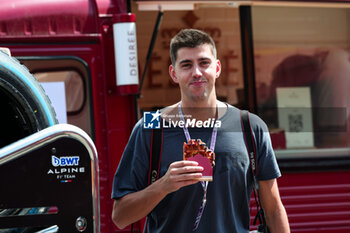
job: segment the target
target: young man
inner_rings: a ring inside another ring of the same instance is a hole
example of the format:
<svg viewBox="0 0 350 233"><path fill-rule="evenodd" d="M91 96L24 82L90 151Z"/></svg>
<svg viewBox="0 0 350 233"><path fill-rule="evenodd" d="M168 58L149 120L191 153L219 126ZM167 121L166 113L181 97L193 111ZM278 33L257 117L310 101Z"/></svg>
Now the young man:
<svg viewBox="0 0 350 233"><path fill-rule="evenodd" d="M112 219L120 229L149 215L147 232L188 232L192 231L214 233L235 232L240 233L249 231L249 203L253 185L253 180L249 166L249 160L241 128L240 117L240 110L228 104L216 100L215 83L221 72L221 63L216 57L216 49L212 38L202 31L191 29L186 29L178 33L171 41L170 50L172 63L169 68L169 73L174 82L179 84L181 95L181 101L162 110L162 118L170 121L171 116L183 115L187 119L201 121L212 119L221 122L220 127L199 128L173 127L164 128L160 174L160 179L148 186L149 158L151 139L151 132L143 128L143 118L136 124L115 175L112 197L114 201ZM285 210L280 200L276 179L280 174L273 151L266 125L256 116L250 113L250 119L257 149L257 166L260 191L260 199L264 208L268 226L271 233L277 233L289 232L288 221ZM202 176L203 168L193 161L183 160L183 144L190 139L200 139L215 152L216 156L212 182L197 182Z"/></svg>

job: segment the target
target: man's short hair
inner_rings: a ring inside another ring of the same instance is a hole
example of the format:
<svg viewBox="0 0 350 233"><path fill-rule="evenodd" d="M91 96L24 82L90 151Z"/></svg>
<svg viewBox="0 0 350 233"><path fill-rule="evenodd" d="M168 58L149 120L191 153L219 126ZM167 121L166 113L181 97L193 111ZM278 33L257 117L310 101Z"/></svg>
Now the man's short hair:
<svg viewBox="0 0 350 233"><path fill-rule="evenodd" d="M217 53L214 40L206 33L202 31L195 29L182 29L178 34L173 37L170 43L170 56L172 64L174 66L177 58L177 53L180 48L194 48L201 45L205 44L209 44L211 48L213 54L215 58L217 57Z"/></svg>

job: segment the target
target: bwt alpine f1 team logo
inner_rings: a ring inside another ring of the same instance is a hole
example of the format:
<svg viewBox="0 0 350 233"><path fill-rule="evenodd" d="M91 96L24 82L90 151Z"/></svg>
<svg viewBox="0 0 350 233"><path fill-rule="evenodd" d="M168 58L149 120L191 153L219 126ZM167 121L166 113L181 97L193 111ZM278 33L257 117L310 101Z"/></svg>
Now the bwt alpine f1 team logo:
<svg viewBox="0 0 350 233"><path fill-rule="evenodd" d="M160 129L161 125L160 116L161 114L159 110L155 111L157 112L144 112L144 128L147 129Z"/></svg>
<svg viewBox="0 0 350 233"><path fill-rule="evenodd" d="M79 166L80 158L79 156L67 156L57 157L53 155L51 157L51 165L54 167L49 168L48 172L46 173L49 175L55 175L57 180L58 180L62 183L67 183L71 182L78 177L80 173L85 173L85 167L81 166Z"/></svg>
<svg viewBox="0 0 350 233"><path fill-rule="evenodd" d="M78 166L79 164L79 159L81 159L77 156L63 157L57 158L56 156L52 156L51 162L54 167L63 166Z"/></svg>

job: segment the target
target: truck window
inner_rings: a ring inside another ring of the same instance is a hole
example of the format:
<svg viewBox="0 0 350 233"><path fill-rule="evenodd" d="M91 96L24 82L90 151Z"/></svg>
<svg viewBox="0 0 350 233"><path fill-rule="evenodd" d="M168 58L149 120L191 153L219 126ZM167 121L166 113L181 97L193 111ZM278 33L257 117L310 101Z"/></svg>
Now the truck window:
<svg viewBox="0 0 350 233"><path fill-rule="evenodd" d="M78 115L83 109L86 99L86 94L84 90L84 81L80 74L73 70L69 70L65 71L61 71L39 72L35 73L34 75L40 83L47 82L62 82L64 83L66 99L66 110L68 116Z"/></svg>
<svg viewBox="0 0 350 233"><path fill-rule="evenodd" d="M50 58L21 58L20 59L22 63L28 67L30 71L37 79L40 83L63 83L65 99L64 101L66 110L66 123L74 125L82 129L92 137L91 117L92 111L90 98L91 94L89 91L89 69L78 59L72 58L68 59ZM61 110L55 109L56 112ZM50 92L46 94L50 96Z"/></svg>
<svg viewBox="0 0 350 233"><path fill-rule="evenodd" d="M256 6L252 7L252 20L257 102L258 113L268 125L271 131L272 142L275 149L280 149L276 156L298 156L298 149L304 155L308 154L319 156L324 152L328 156L347 152L350 144L349 135L349 116L350 98L348 89L350 85L349 20L350 10L346 8L335 8L329 7L306 7ZM289 154L282 150L295 152Z"/></svg>

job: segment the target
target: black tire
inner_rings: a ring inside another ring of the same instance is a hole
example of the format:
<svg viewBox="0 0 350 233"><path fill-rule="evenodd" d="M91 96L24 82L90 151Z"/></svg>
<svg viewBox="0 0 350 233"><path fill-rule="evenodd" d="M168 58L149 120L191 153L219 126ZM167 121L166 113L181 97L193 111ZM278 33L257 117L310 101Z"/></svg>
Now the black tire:
<svg viewBox="0 0 350 233"><path fill-rule="evenodd" d="M40 85L32 74L14 58L0 51L0 105L1 109L0 114L0 148L50 126L58 123L55 112L49 99Z"/></svg>

